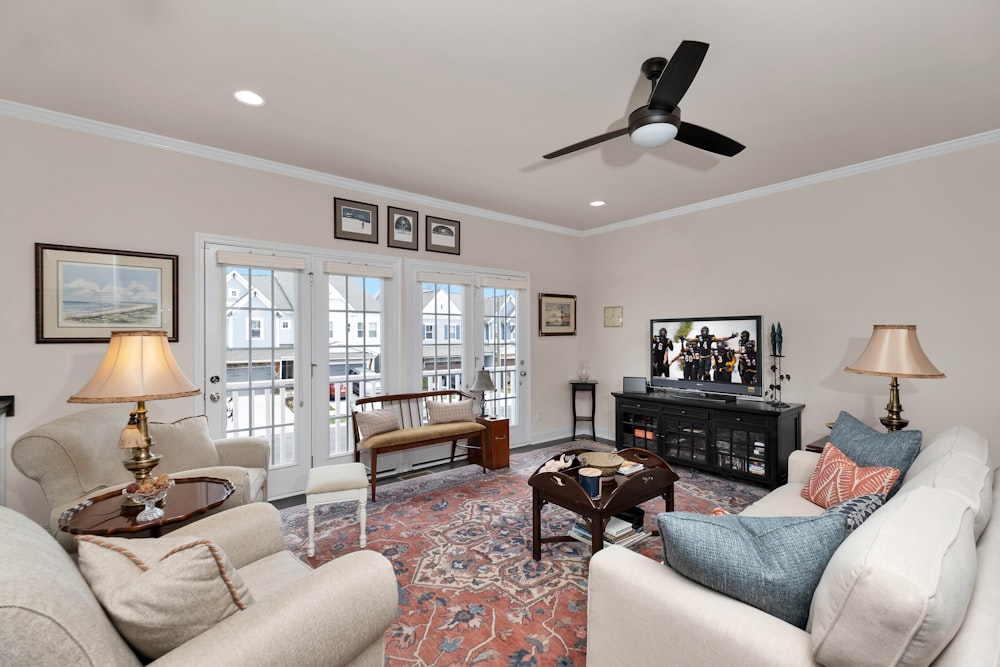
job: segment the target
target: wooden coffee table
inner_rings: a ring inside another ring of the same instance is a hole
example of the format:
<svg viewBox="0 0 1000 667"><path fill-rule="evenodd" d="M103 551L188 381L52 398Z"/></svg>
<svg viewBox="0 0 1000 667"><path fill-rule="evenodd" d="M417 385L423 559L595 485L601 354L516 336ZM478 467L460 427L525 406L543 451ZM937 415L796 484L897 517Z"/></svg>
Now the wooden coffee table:
<svg viewBox="0 0 1000 667"><path fill-rule="evenodd" d="M529 478L528 483L532 487L533 533L532 547L534 560L541 560L541 544L575 540L568 535L541 537L541 509L547 503L552 503L578 514L588 522L592 540L591 553L595 553L604 547L603 535L608 522L613 516L659 496L663 498L666 511L674 511L674 482L680 478L663 459L644 449L631 448L617 451L626 460L644 464L644 469L629 476L618 474L611 480L602 483L601 499L592 500L577 481L576 468L561 472L540 472L542 465ZM580 454L591 450L573 449L559 454Z"/></svg>
<svg viewBox="0 0 1000 667"><path fill-rule="evenodd" d="M123 509L122 504L124 498L120 490L93 497L67 510L59 518L59 528L70 533L108 536L149 531L153 537L158 537L163 526L186 521L222 504L234 491L233 483L225 479L205 477L175 478L175 485L168 493L162 504L164 515L158 519L141 523L136 520L141 508Z"/></svg>

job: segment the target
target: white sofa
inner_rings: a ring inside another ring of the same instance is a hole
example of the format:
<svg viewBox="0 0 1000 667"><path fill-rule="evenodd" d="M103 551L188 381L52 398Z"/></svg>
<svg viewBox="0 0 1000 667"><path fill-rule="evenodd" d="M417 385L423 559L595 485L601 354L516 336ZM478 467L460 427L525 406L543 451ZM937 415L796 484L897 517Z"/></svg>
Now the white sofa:
<svg viewBox="0 0 1000 667"><path fill-rule="evenodd" d="M827 565L813 595L806 629L801 629L759 609L700 585L662 564L621 547L604 548L590 560L587 663L602 667L649 665L770 667L811 665L859 667L865 665L926 665L967 667L1000 665L1000 527L991 523L993 505L1000 501L1000 493L986 439L968 428L955 427L924 443L897 493L842 542ZM821 455L797 450L789 459L789 481L743 511L742 516L815 516L824 511L800 495Z"/></svg>

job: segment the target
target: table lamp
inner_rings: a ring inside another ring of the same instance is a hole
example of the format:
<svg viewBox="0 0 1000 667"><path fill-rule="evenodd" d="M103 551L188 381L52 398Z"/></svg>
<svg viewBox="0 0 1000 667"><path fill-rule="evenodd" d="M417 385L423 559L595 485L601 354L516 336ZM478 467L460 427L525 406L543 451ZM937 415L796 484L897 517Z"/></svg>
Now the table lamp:
<svg viewBox="0 0 1000 667"><path fill-rule="evenodd" d="M469 390L479 394L481 403L481 416L485 416L485 392L490 391L494 391L495 387L492 380L490 372L484 368L478 371L474 382Z"/></svg>
<svg viewBox="0 0 1000 667"><path fill-rule="evenodd" d="M918 340L915 325L874 325L872 335L865 350L857 360L844 369L848 372L870 375L891 377L889 402L886 407L888 416L879 419L888 431L900 430L906 427L909 421L901 417L902 407L899 400L898 377L919 378L942 378L946 377L931 362L925 354Z"/></svg>
<svg viewBox="0 0 1000 667"><path fill-rule="evenodd" d="M200 389L192 385L178 366L169 348L166 331L135 330L112 332L106 355L94 376L67 401L73 403L107 403L136 402L136 408L132 411L118 444L118 448L133 449L133 455L123 462L124 467L133 473L137 482L151 476L150 472L158 463L160 456L149 451L152 444L148 429L146 401L192 396L200 393Z"/></svg>

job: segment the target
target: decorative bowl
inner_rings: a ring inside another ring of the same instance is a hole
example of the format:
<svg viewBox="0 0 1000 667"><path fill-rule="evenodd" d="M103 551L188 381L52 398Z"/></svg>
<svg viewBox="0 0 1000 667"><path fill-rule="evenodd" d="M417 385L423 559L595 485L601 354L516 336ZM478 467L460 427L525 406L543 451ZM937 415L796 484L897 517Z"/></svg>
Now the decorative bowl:
<svg viewBox="0 0 1000 667"><path fill-rule="evenodd" d="M591 467L599 469L604 477L614 476L624 460L620 455L608 452L585 452L578 455L578 458L583 466Z"/></svg>
<svg viewBox="0 0 1000 667"><path fill-rule="evenodd" d="M151 492L147 493L140 493L138 492L130 493L124 488L121 494L134 503L144 506L144 508L135 519L139 522L146 522L155 520L161 518L164 514L164 510L156 505L165 499L169 490L173 487L175 482L171 479L165 487L155 489Z"/></svg>

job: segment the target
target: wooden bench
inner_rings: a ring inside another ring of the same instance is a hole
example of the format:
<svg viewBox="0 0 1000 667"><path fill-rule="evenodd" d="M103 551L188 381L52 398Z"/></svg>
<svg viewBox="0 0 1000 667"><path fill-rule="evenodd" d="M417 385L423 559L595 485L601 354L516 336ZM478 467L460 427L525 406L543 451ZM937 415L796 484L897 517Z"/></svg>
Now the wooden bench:
<svg viewBox="0 0 1000 667"><path fill-rule="evenodd" d="M363 452L367 453L370 459L369 468L371 476L371 498L375 500L378 455L451 442L451 461L453 465L458 440L468 439L467 447L481 447L484 426L475 421L473 398L455 389L415 393L375 396L356 399L352 416L356 462L361 462ZM446 405L469 399L469 413L473 421L450 421L442 423L431 423L428 417L427 400ZM398 421L390 425L394 415ZM376 420L382 424L372 426Z"/></svg>

